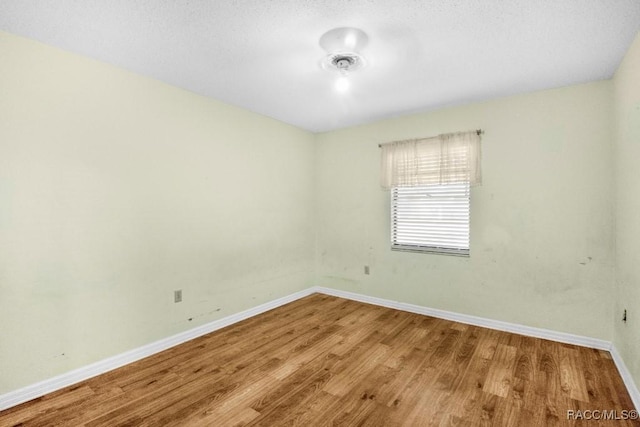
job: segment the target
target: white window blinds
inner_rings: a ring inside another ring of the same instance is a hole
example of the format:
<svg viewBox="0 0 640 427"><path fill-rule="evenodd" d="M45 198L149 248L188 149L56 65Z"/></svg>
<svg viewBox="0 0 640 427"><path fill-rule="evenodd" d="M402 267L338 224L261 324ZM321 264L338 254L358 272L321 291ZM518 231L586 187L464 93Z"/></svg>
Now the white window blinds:
<svg viewBox="0 0 640 427"><path fill-rule="evenodd" d="M391 192L391 237L392 249L413 251L442 253L465 256L469 255L469 217L470 213L469 192L469 183L460 184L432 185L409 187L394 187Z"/></svg>

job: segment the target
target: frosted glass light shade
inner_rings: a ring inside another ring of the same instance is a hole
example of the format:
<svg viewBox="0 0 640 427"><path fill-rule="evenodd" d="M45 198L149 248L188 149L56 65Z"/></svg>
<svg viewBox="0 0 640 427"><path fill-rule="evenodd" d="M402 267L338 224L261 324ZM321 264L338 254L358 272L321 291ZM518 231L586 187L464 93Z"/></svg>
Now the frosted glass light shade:
<svg viewBox="0 0 640 427"><path fill-rule="evenodd" d="M320 46L329 53L334 53L347 52L358 53L361 49L365 47L368 41L368 36L361 30L355 28L343 27L339 27L331 30L322 35L319 42Z"/></svg>

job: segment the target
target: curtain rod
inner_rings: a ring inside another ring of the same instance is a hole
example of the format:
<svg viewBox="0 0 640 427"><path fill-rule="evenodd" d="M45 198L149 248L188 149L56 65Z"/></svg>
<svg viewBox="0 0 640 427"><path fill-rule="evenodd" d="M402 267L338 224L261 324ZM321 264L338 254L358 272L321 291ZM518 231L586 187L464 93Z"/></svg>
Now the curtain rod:
<svg viewBox="0 0 640 427"><path fill-rule="evenodd" d="M483 129L477 129L476 132L477 135L479 136L485 133ZM378 144L378 147L381 147L385 144Z"/></svg>

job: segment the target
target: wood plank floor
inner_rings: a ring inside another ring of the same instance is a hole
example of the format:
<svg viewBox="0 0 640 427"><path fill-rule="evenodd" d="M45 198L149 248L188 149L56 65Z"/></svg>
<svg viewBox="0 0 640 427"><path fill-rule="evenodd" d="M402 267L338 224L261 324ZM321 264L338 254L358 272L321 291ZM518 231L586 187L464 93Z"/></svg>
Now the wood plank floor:
<svg viewBox="0 0 640 427"><path fill-rule="evenodd" d="M506 333L327 296L315 294L105 374L0 413L0 426L320 426L324 425L363 426L640 426L638 420L592 421L568 419L568 411L616 410L621 418L624 410L633 410L632 402L610 357L607 352Z"/></svg>

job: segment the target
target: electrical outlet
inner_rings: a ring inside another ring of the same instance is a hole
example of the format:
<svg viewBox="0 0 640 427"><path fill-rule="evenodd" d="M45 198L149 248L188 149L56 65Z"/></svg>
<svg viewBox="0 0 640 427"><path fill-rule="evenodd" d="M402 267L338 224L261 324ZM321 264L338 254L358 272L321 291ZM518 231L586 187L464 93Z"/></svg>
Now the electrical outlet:
<svg viewBox="0 0 640 427"><path fill-rule="evenodd" d="M623 313L622 321L626 323L627 321L627 309L625 309L624 308Z"/></svg>
<svg viewBox="0 0 640 427"><path fill-rule="evenodd" d="M370 269L368 265L365 265L364 268L364 273L365 275L369 275L370 273Z"/></svg>
<svg viewBox="0 0 640 427"><path fill-rule="evenodd" d="M174 303L178 303L182 301L182 290L175 290L174 293Z"/></svg>

